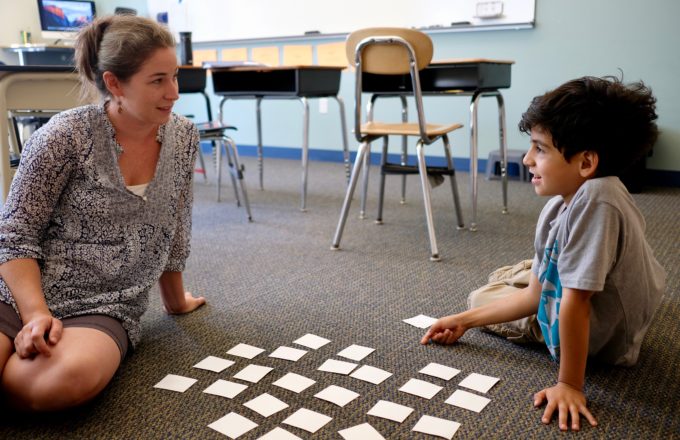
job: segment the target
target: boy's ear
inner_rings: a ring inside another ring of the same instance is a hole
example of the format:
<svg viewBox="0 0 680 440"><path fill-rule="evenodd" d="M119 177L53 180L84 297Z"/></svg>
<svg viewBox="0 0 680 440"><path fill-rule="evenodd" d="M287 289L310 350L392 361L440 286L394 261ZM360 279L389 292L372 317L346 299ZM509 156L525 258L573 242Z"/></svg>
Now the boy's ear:
<svg viewBox="0 0 680 440"><path fill-rule="evenodd" d="M583 178L588 179L594 177L596 172L599 161L599 155L594 151L588 150L581 153L580 174Z"/></svg>

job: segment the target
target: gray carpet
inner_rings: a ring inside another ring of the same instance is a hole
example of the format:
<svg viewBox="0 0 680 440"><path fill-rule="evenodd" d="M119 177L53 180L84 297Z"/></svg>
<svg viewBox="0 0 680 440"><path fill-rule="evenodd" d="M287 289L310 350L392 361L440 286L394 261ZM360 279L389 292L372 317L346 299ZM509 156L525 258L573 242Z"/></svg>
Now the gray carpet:
<svg viewBox="0 0 680 440"><path fill-rule="evenodd" d="M400 321L421 313L435 317L464 310L467 293L484 283L492 269L531 257L533 228L545 199L536 197L528 183L510 182L510 215L500 215L500 182L480 180L479 231L456 230L449 185L433 190L436 224L442 262L428 262L428 243L418 180L409 179L407 205L398 204L398 177L389 178L383 226L376 226L371 219L359 220L356 196L339 253L328 250L344 193L342 164L313 162L310 167L308 213L299 212L299 161L266 159L265 191L258 190L254 158L246 158L247 178L255 223L247 224L243 210L236 208L230 184L224 185L222 202L216 204L214 183L197 179L193 247L185 277L188 290L207 296L208 305L190 315L171 317L162 314L157 290L152 291L149 311L143 316L144 341L125 361L110 386L91 405L61 414L24 417L2 414L0 438L23 439L73 438L82 439L197 439L226 438L206 426L233 410L260 425L240 438L254 440L280 425L302 438L337 439L339 430L367 422L391 439L434 439L411 431L417 420L425 414L462 423L454 439L561 438L555 423L547 427L540 423L541 411L532 409L532 393L555 382L558 368L543 347L521 347L474 329L453 346L420 346L418 341L423 331ZM656 439L680 438L680 419L677 415L680 378L677 362L680 357L680 257L678 253L680 189L653 188L634 196L646 217L649 241L668 273L668 290L644 343L639 365L628 369L589 364L586 391L599 427L586 426L573 438L617 438ZM316 371L318 365L352 343L377 349L361 362L394 373L379 386L345 376ZM226 351L241 341L272 351L308 333L324 336L333 342L293 363L261 355L250 361L225 355ZM501 381L487 393L492 402L479 414L444 404L462 378L473 372L499 377ZM250 362L275 368L273 372L232 400L201 392L219 378L228 380ZM280 423L301 406L334 418L314 435ZM403 424L365 415L380 398L415 408ZM265 419L242 404L266 391L291 406ZM312 397L331 383L355 391L361 396L343 408ZM445 388L429 401L397 391L411 377L435 383ZM299 395L270 385L286 372L300 373L318 382ZM168 373L195 377L199 382L182 394L152 388ZM431 361L460 368L462 373L448 382L417 373ZM208 355L234 359L237 363L220 374L191 368ZM466 221L470 216L467 173L458 174ZM377 174L373 169L368 213L374 216Z"/></svg>

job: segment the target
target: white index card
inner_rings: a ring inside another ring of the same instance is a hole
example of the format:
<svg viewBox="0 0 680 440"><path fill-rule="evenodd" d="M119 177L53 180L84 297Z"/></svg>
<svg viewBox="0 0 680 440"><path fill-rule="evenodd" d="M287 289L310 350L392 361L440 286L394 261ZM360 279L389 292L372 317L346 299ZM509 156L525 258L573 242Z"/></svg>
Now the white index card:
<svg viewBox="0 0 680 440"><path fill-rule="evenodd" d="M258 438L258 440L302 440L301 438L280 427L276 427L271 431L264 435Z"/></svg>
<svg viewBox="0 0 680 440"><path fill-rule="evenodd" d="M445 403L473 411L478 413L485 408L490 401L490 399L462 390L456 390L445 402Z"/></svg>
<svg viewBox="0 0 680 440"><path fill-rule="evenodd" d="M301 407L300 409L285 419L282 423L302 429L311 433L314 433L331 421L332 418L322 414Z"/></svg>
<svg viewBox="0 0 680 440"><path fill-rule="evenodd" d="M450 440L462 424L457 422L425 415L423 415L412 430L414 431L441 437Z"/></svg>
<svg viewBox="0 0 680 440"><path fill-rule="evenodd" d="M428 399L430 399L443 389L443 387L435 385L431 383L417 379L411 378L407 383L402 386L399 390L400 391L421 397Z"/></svg>
<svg viewBox="0 0 680 440"><path fill-rule="evenodd" d="M230 349L227 353L228 354L249 359L252 359L266 350L243 343L240 343Z"/></svg>
<svg viewBox="0 0 680 440"><path fill-rule="evenodd" d="M359 394L353 391L335 385L331 385L323 390L317 393L314 397L333 403L341 407L343 407L356 398L359 397Z"/></svg>
<svg viewBox="0 0 680 440"><path fill-rule="evenodd" d="M327 359L318 369L320 371L330 372L333 373L347 375L359 365L357 364L331 359Z"/></svg>
<svg viewBox="0 0 680 440"><path fill-rule="evenodd" d="M267 393L264 393L259 396L245 403L243 405L256 412L264 417L268 417L288 407L289 405L273 396Z"/></svg>
<svg viewBox="0 0 680 440"><path fill-rule="evenodd" d="M354 344L339 352L337 355L346 358L356 361L360 361L373 352L375 349Z"/></svg>
<svg viewBox="0 0 680 440"><path fill-rule="evenodd" d="M303 356L307 353L307 351L290 347L283 346L279 347L270 354L269 357L282 359L292 361L297 361Z"/></svg>
<svg viewBox="0 0 680 440"><path fill-rule="evenodd" d="M381 383L392 375L392 373L386 371L373 366L364 365L359 368L351 373L350 377L356 378L361 380L375 384L379 384Z"/></svg>
<svg viewBox="0 0 680 440"><path fill-rule="evenodd" d="M374 428L368 423L364 423L359 425L339 431L337 432L346 440L385 440L385 438Z"/></svg>
<svg viewBox="0 0 680 440"><path fill-rule="evenodd" d="M209 356L204 359L193 366L195 368L207 370L212 371L218 373L233 365L235 362L233 361L213 356Z"/></svg>
<svg viewBox="0 0 680 440"><path fill-rule="evenodd" d="M367 414L370 415L401 423L414 411L413 408L383 400L380 400L371 408Z"/></svg>
<svg viewBox="0 0 680 440"><path fill-rule="evenodd" d="M243 391L249 386L241 384L228 381L220 379L217 380L202 392L209 394L216 395L232 399L236 396Z"/></svg>
<svg viewBox="0 0 680 440"><path fill-rule="evenodd" d="M300 345L316 350L331 342L331 341L325 338L315 335L309 333L294 341L294 343Z"/></svg>
<svg viewBox="0 0 680 440"><path fill-rule="evenodd" d="M234 439L251 430L258 426L257 424L246 418L234 412L231 412L218 420L208 425L208 427L225 435L232 439Z"/></svg>
<svg viewBox="0 0 680 440"><path fill-rule="evenodd" d="M437 321L437 319L421 314L414 317L402 320L403 322L422 329L428 328Z"/></svg>
<svg viewBox="0 0 680 440"><path fill-rule="evenodd" d="M313 385L316 381L300 375L293 373L288 373L273 383L273 385L280 387L299 394L301 392Z"/></svg>
<svg viewBox="0 0 680 440"><path fill-rule="evenodd" d="M252 364L247 366L237 373L234 378L246 381L253 383L257 383L266 375L273 370L273 368Z"/></svg>
<svg viewBox="0 0 680 440"><path fill-rule="evenodd" d="M460 370L450 367L435 363L431 363L419 371L420 373L439 378L445 380L449 380L455 376L460 373Z"/></svg>
<svg viewBox="0 0 680 440"><path fill-rule="evenodd" d="M195 383L197 382L197 379L190 378L178 375L168 374L161 381L154 385L154 388L162 389L179 392L185 392L189 388Z"/></svg>
<svg viewBox="0 0 680 440"><path fill-rule="evenodd" d="M460 386L484 393L486 393L501 379L493 377L480 374L476 373L472 373L469 375L459 383L459 387Z"/></svg>

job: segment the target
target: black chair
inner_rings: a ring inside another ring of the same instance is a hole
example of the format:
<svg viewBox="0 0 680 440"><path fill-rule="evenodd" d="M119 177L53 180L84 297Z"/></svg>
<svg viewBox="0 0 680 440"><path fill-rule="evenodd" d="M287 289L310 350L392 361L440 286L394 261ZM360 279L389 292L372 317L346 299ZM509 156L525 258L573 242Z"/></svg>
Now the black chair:
<svg viewBox="0 0 680 440"><path fill-rule="evenodd" d="M221 156L223 146L226 153L228 165L236 199L237 206L241 206L241 196L247 213L248 220L252 222L252 216L243 175L245 168L240 162L236 144L226 133L231 130L236 130L236 127L224 124L218 121L213 121L210 100L205 92L206 82L206 70L199 67L189 67L181 66L178 72L178 83L179 93L185 94L192 93L199 93L205 97L208 122L196 124L201 141L210 141L213 146L213 155L215 162L217 193L217 202L221 197ZM196 171L202 173L207 181L207 175L203 156L200 147L198 155L202 168Z"/></svg>

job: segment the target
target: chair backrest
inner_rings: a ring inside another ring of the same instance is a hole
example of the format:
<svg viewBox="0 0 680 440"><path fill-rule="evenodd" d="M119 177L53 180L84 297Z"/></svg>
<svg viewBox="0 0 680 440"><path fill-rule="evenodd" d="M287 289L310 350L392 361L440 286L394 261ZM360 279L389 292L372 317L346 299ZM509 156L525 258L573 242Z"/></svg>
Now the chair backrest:
<svg viewBox="0 0 680 440"><path fill-rule="evenodd" d="M389 37L396 37L408 43L412 48L417 61L417 69L420 70L430 64L433 54L433 45L429 36L417 30L402 28L365 28L351 33L348 37L346 43L346 52L349 63L356 68L359 45L363 42L368 45L361 52L361 67L364 72L379 74L407 74L410 70L408 49L402 44L389 42ZM374 43L369 43L369 39Z"/></svg>
<svg viewBox="0 0 680 440"><path fill-rule="evenodd" d="M420 87L419 71L430 64L433 53L433 47L431 39L425 34L417 30L401 28L367 28L353 32L348 36L346 44L346 52L350 64L356 68L355 85L355 127L354 132L358 141L363 142L365 138L361 133L360 126L361 122L362 78L364 73L388 75L410 75L421 139L428 145L432 140L426 134L426 124Z"/></svg>

